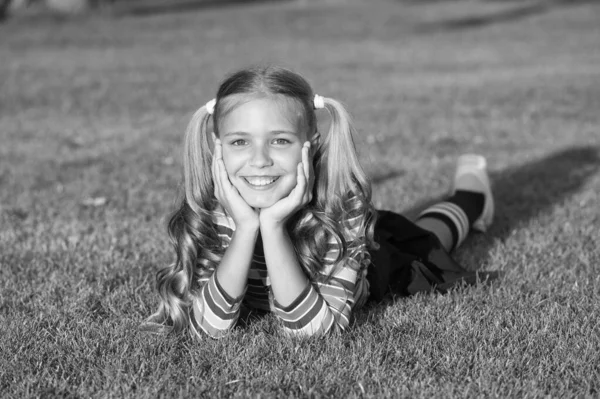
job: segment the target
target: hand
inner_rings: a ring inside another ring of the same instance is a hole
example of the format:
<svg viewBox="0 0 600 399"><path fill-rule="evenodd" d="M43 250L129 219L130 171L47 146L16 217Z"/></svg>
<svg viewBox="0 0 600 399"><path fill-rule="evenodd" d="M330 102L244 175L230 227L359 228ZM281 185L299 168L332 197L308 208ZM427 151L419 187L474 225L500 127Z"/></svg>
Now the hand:
<svg viewBox="0 0 600 399"><path fill-rule="evenodd" d="M228 177L222 157L222 145L220 140L216 138L212 166L212 172L214 184L214 194L220 204L224 207L226 211L233 219L237 229L244 228L258 229L259 223L258 212L248 205L241 196L238 191L231 183Z"/></svg>
<svg viewBox="0 0 600 399"><path fill-rule="evenodd" d="M282 198L270 207L262 209L259 216L261 227L267 225L271 226L276 225L282 225L294 214L301 209L312 200L312 191L314 182L314 178L312 168L312 163L309 156L310 148L310 142L308 141L303 145L302 152L302 162L298 164L297 171L297 184L287 197Z"/></svg>

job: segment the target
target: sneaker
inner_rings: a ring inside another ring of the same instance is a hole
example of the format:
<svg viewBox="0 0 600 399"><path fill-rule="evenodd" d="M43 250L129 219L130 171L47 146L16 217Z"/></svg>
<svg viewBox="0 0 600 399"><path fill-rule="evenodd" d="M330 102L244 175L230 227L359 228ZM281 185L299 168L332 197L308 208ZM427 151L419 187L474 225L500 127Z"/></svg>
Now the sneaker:
<svg viewBox="0 0 600 399"><path fill-rule="evenodd" d="M488 229L492 222L494 215L494 202L489 179L487 172L487 163L485 158L481 155L469 154L459 156L457 163L457 167L454 180L453 192L460 190L482 193L485 199L482 214L478 219L474 221L472 228L477 231L484 232Z"/></svg>

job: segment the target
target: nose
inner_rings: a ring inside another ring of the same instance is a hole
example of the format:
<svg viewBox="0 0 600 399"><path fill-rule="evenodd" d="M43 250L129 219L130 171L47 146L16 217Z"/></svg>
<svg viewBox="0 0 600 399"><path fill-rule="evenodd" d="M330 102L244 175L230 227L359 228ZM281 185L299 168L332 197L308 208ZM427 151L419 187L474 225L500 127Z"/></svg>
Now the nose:
<svg viewBox="0 0 600 399"><path fill-rule="evenodd" d="M253 149L252 156L250 162L251 166L257 167L261 168L271 166L273 163L272 159L269 153L269 149L263 146L258 146Z"/></svg>

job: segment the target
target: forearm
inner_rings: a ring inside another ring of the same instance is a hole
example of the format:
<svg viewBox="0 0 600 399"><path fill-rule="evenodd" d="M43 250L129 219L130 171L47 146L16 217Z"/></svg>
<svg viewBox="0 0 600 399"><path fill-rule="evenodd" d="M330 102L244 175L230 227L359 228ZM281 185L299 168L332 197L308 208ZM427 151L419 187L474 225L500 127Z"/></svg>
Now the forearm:
<svg viewBox="0 0 600 399"><path fill-rule="evenodd" d="M353 291L357 280L357 272L360 267L355 267L355 261L349 259L329 278L328 282L319 282L309 283L304 271L299 262L287 231L274 228L261 227L266 262L275 303L275 312L282 321L284 330L293 335L317 335L327 333L335 326L344 329L349 325L354 299ZM337 257L336 249L325 257L334 259Z"/></svg>
<svg viewBox="0 0 600 399"><path fill-rule="evenodd" d="M219 283L222 289L232 298L237 298L244 293L247 282L248 275L258 234L258 229L239 229L234 232L230 243L222 259L215 272Z"/></svg>
<svg viewBox="0 0 600 399"><path fill-rule="evenodd" d="M261 225L261 233L266 264L271 283L271 287L275 300L282 306L286 307L293 303L299 296L307 286L309 282L298 260L292 243L288 233L283 225L273 225L265 226Z"/></svg>
<svg viewBox="0 0 600 399"><path fill-rule="evenodd" d="M192 318L193 328L198 333L202 330L215 339L224 336L235 324L239 315L239 309L243 293L245 292L247 279L258 231L237 230L233 235L230 243L220 263L213 274L202 278L204 282L200 291L200 295L194 298L192 310L194 317Z"/></svg>

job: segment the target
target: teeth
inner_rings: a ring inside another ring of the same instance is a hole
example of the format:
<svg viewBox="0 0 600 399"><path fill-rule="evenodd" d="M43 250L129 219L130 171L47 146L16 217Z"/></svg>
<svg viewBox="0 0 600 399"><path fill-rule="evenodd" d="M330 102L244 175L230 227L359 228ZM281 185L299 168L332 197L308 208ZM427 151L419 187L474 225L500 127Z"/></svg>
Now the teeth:
<svg viewBox="0 0 600 399"><path fill-rule="evenodd" d="M250 184L256 186L262 186L270 184L277 180L277 177L245 177L246 181Z"/></svg>

